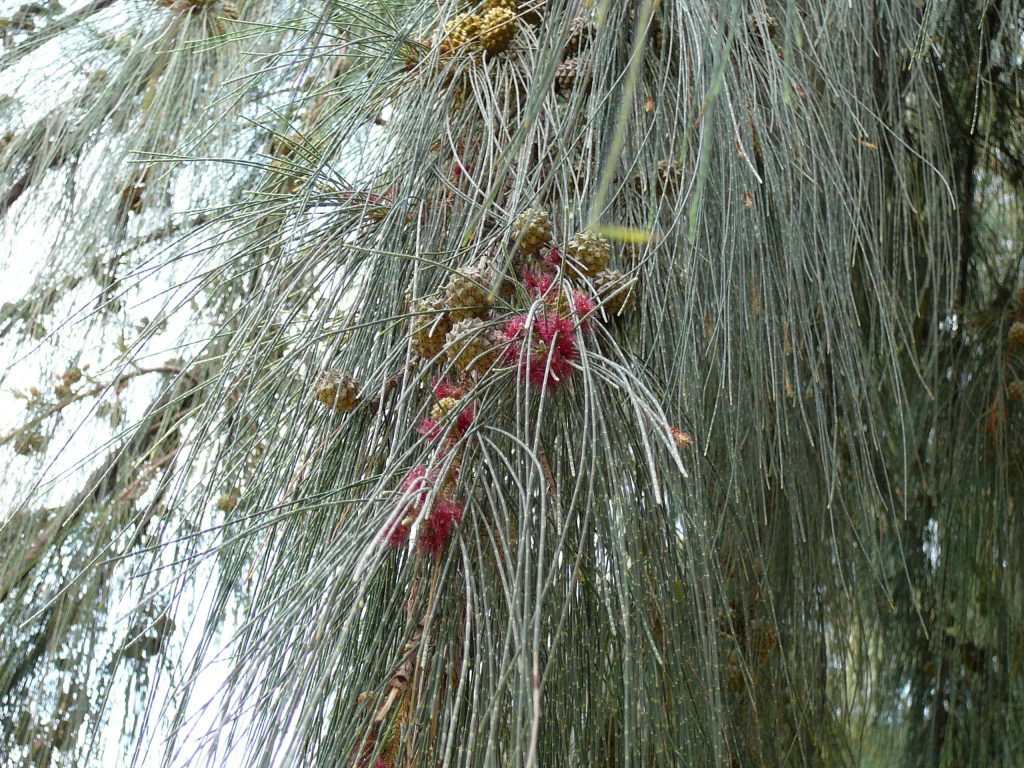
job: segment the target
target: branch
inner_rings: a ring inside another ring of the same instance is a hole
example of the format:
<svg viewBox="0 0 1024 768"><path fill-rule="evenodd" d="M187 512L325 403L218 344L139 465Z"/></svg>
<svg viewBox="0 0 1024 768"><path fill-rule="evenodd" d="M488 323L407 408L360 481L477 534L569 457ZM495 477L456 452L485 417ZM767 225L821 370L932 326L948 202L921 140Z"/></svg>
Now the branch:
<svg viewBox="0 0 1024 768"><path fill-rule="evenodd" d="M0 583L0 604L6 601L11 592L27 577L43 558L44 554L58 544L59 539L67 535L75 521L83 515L90 501L114 492L124 464L150 451L169 436L175 434L184 418L194 409L199 377L195 371L185 373L175 386L168 389L152 404L138 424L132 436L125 444L111 452L104 461L90 476L84 488L64 505L59 521L55 521L39 532L36 540L19 561L13 564L14 574L3 574ZM157 428L165 416L165 410L170 406L174 406L173 420L167 430ZM186 388L186 381L192 382L191 388ZM142 374L133 371L128 377ZM154 372L146 368L145 373Z"/></svg>
<svg viewBox="0 0 1024 768"><path fill-rule="evenodd" d="M87 6L50 23L37 34L30 37L21 44L0 58L0 70L6 70L25 56L37 50L59 34L72 28L99 12L114 4L115 0L95 0Z"/></svg>
<svg viewBox="0 0 1024 768"><path fill-rule="evenodd" d="M109 384L101 384L87 390L66 397L58 401L45 412L26 422L20 427L0 438L0 446L7 444L19 434L35 428L53 416L63 411L67 406L91 397L99 396L111 389L119 389L126 383L135 378L152 373L160 373L168 375L179 375L183 373L182 368L171 366L159 366L148 368L140 368L132 372L123 374ZM191 374L184 374L192 379Z"/></svg>

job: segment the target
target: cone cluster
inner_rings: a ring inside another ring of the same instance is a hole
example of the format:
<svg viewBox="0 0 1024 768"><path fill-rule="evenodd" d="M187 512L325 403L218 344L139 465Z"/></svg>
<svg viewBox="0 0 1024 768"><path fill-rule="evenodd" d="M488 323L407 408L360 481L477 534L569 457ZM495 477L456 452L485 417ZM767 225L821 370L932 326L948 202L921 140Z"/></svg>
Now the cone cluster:
<svg viewBox="0 0 1024 768"><path fill-rule="evenodd" d="M543 296L559 315L569 316L575 308L577 316L583 317L592 311L594 303L600 304L609 317L618 317L635 305L635 282L617 270L609 269L611 258L611 244L607 239L596 233L585 231L575 234L564 246L564 250L557 245L550 215L545 211L533 208L525 211L516 218L513 228L514 240L527 258L539 263L532 266L527 265L524 281L528 290ZM591 279L596 296L590 296L577 281Z"/></svg>
<svg viewBox="0 0 1024 768"><path fill-rule="evenodd" d="M483 256L476 266L454 269L438 292L413 301L410 311L410 345L413 355L433 363L442 358L452 378L433 381L431 403L425 408L418 432L435 447L435 463L447 467L443 477L437 477L425 466L417 467L402 483L398 504L383 532L382 541L398 549L408 546L413 529L419 526L418 549L436 555L442 554L464 512L456 498L463 448L474 421L484 415L472 392L477 382L511 369L535 392L550 395L573 378L580 359L580 344L600 305L608 318L622 314L635 302L633 280L610 268L611 243L596 232L579 232L560 249L551 213L533 206L508 222L507 262L499 269L493 254ZM316 399L343 413L353 409L359 400L359 386L353 379L330 370L317 386Z"/></svg>
<svg viewBox="0 0 1024 768"><path fill-rule="evenodd" d="M519 21L515 0L485 0L478 13L463 12L458 14L445 25L441 43L448 52L454 53L479 47L489 55L494 56L506 51L517 34Z"/></svg>
<svg viewBox="0 0 1024 768"><path fill-rule="evenodd" d="M554 86L556 94L565 97L569 96L578 83L582 83L586 77L585 56L593 38L594 32L594 24L586 14L580 14L571 23L569 36L561 55L561 61L556 69Z"/></svg>

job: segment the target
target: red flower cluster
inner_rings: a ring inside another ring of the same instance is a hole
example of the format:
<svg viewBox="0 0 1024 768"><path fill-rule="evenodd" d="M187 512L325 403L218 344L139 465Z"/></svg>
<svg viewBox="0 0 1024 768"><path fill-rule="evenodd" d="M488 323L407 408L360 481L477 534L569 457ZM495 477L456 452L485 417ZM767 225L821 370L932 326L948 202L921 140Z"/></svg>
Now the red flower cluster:
<svg viewBox="0 0 1024 768"><path fill-rule="evenodd" d="M544 387L548 390L556 389L565 383L574 371L573 364L579 356L573 320L555 314L538 316L518 315L509 320L503 329L503 336L510 343L506 354L508 363L519 367L521 377L528 380L538 388Z"/></svg>
<svg viewBox="0 0 1024 768"><path fill-rule="evenodd" d="M583 330L587 330L588 324L588 319L596 309L597 305L593 297L589 294L583 291L576 291L573 296L574 306L576 313L580 319L580 326Z"/></svg>
<svg viewBox="0 0 1024 768"><path fill-rule="evenodd" d="M554 275L548 272L544 272L526 271L524 275L524 282L527 289L530 293L544 296L551 288L554 282Z"/></svg>
<svg viewBox="0 0 1024 768"><path fill-rule="evenodd" d="M560 297L559 290L555 282L555 275L550 272L540 271L542 272L526 271L524 275L524 283L529 292L542 298L549 304L556 305L553 311L557 311L557 305ZM587 330L587 318L596 310L596 302L586 291L576 290L573 294L573 305L576 313L580 319L580 325L583 330Z"/></svg>
<svg viewBox="0 0 1024 768"><path fill-rule="evenodd" d="M543 258L544 262L552 266L557 267L561 265L562 261L562 255L560 250L557 246L553 246L545 252Z"/></svg>
<svg viewBox="0 0 1024 768"><path fill-rule="evenodd" d="M420 465L414 468L405 478L401 487L402 496L398 510L392 520L386 535L388 543L396 547L403 547L408 541L410 530L412 525L426 501L433 484L433 478L429 475L425 466Z"/></svg>
<svg viewBox="0 0 1024 768"><path fill-rule="evenodd" d="M428 511L427 504L435 479L425 466L421 465L414 468L407 476L401 486L402 495L398 509L384 537L392 547L404 547L408 542L412 525L426 510L429 515L422 524L418 543L419 549L436 554L442 551L463 514L463 508L451 499L446 497L435 498Z"/></svg>
<svg viewBox="0 0 1024 768"><path fill-rule="evenodd" d="M458 522L462 520L463 510L457 503L447 500L442 500L436 503L429 518L423 524L418 543L420 549L435 554L442 552Z"/></svg>
<svg viewBox="0 0 1024 768"><path fill-rule="evenodd" d="M464 388L457 385L446 378L436 377L431 384L434 396L438 401L447 397L461 397L464 393Z"/></svg>

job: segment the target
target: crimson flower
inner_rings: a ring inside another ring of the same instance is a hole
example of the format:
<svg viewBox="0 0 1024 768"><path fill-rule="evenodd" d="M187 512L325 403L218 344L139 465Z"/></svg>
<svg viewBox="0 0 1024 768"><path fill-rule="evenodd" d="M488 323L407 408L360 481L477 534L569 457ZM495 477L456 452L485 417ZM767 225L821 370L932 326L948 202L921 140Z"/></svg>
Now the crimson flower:
<svg viewBox="0 0 1024 768"><path fill-rule="evenodd" d="M575 370L573 364L579 358L575 330L571 319L556 314L535 316L531 319L526 315L519 315L510 319L503 329L503 336L510 343L506 353L509 364L519 365L520 376L539 388L553 390L563 385Z"/></svg>
<svg viewBox="0 0 1024 768"><path fill-rule="evenodd" d="M461 521L463 514L463 510L461 506L451 500L442 500L436 504L431 514L423 523L419 537L418 545L421 550L436 554L440 553L446 545L457 523Z"/></svg>

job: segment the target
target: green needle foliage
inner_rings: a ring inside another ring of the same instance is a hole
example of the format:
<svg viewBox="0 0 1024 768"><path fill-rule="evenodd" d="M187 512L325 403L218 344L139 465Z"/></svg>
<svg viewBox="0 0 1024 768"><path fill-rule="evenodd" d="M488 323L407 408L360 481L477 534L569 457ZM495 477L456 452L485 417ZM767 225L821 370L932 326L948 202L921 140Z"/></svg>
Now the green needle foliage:
<svg viewBox="0 0 1024 768"><path fill-rule="evenodd" d="M5 765L479 767L1018 766L1024 762L1024 539L1018 504L1024 448L1024 80L1024 16L1017 0L766 0L237 0L98 0L13 6L0 22L0 224L4 280L0 327L5 411L0 427L0 755Z"/></svg>

